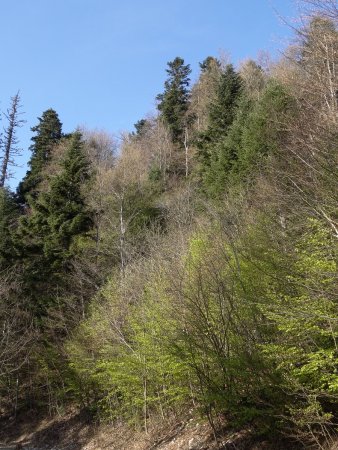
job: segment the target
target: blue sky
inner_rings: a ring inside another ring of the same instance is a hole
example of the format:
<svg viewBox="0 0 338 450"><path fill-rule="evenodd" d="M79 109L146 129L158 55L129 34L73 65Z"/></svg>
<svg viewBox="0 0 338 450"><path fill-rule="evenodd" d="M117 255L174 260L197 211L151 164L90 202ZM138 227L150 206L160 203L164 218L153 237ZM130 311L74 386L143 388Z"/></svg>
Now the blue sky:
<svg viewBox="0 0 338 450"><path fill-rule="evenodd" d="M276 12L288 19L296 15L292 0L53 0L1 0L0 33L2 69L0 73L0 109L5 110L9 105L11 96L20 90L26 123L19 133L20 143L24 151L16 177L10 184L14 187L26 171L25 164L31 154L28 150L32 134L30 130L45 109L54 108L58 113L65 132L73 131L78 125L106 130L113 133L132 129L135 122L155 109L154 97L162 91L166 75L166 63L180 55L193 69L192 80L198 76L198 63L209 55L217 56L221 49L230 54L235 64L248 57L255 58L261 49L276 54L291 33L290 29L284 25Z"/></svg>

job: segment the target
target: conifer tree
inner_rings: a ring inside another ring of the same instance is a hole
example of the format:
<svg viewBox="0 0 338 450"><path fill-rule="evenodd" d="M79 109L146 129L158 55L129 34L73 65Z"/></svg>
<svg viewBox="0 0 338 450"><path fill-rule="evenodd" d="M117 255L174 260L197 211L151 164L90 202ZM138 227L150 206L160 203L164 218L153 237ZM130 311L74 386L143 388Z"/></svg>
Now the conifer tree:
<svg viewBox="0 0 338 450"><path fill-rule="evenodd" d="M220 78L216 98L211 104L209 108L209 121L207 130L200 134L198 142L199 154L202 166L201 168L203 173L210 164L210 160L214 146L218 142L227 134L228 130L234 119L235 115L235 109L242 90L242 83L240 77L231 64L226 66L226 67Z"/></svg>
<svg viewBox="0 0 338 450"><path fill-rule="evenodd" d="M201 71L198 81L193 86L191 90L191 100L188 113L194 117L194 122L193 126L194 138L196 139L198 135L206 130L208 126L209 110L210 105L216 98L216 93L222 72L221 64L217 58L209 56L200 63L199 64Z"/></svg>
<svg viewBox="0 0 338 450"><path fill-rule="evenodd" d="M220 79L216 100L211 104L209 114L209 126L206 134L207 140L215 142L226 133L234 118L235 112L235 107L239 96L241 92L241 85L242 85L240 77L231 64L228 64Z"/></svg>
<svg viewBox="0 0 338 450"><path fill-rule="evenodd" d="M18 209L15 201L13 197L9 191L4 188L0 188L0 270L8 266L13 259L14 255L13 243L12 236L12 232L18 213Z"/></svg>
<svg viewBox="0 0 338 450"><path fill-rule="evenodd" d="M42 195L41 203L46 210L49 235L44 244L44 249L45 255L62 262L67 261L72 255L71 246L74 238L79 235L86 232L90 227L91 222L90 215L87 209L82 191L82 186L89 178L89 163L84 153L80 132L75 132L70 140L69 147L62 165L62 172L51 181L50 189L47 193Z"/></svg>
<svg viewBox="0 0 338 450"><path fill-rule="evenodd" d="M78 237L86 233L91 225L91 220L82 191L83 185L89 180L89 163L84 153L80 132L69 137L68 148L58 173L50 182L47 192L40 192L31 204L30 214L22 217L17 231L16 240L17 249L24 266L24 289L26 297L30 301L38 316L45 314L45 310L51 305L56 291L67 284L67 277L71 267L71 260L77 254L73 245Z"/></svg>
<svg viewBox="0 0 338 450"><path fill-rule="evenodd" d="M37 198L37 188L40 182L42 181L41 172L43 168L49 160L52 148L62 137L62 125L56 112L52 109L48 109L43 113L41 118L38 118L39 124L32 128L31 130L37 134L31 138L33 142L30 148L32 155L29 163L30 169L21 183L18 188L19 199L24 203L28 201L28 203Z"/></svg>
<svg viewBox="0 0 338 450"><path fill-rule="evenodd" d="M246 95L242 95L238 101L238 105L235 117L227 133L218 142L212 145L212 152L208 161L208 165L204 167L203 177L204 187L210 197L216 197L223 194L234 172L237 173L239 162L238 164L239 155L243 146L243 133L247 125L249 117L253 107L253 103Z"/></svg>
<svg viewBox="0 0 338 450"><path fill-rule="evenodd" d="M235 115L232 123L228 130L227 134L214 145L209 164L204 173L204 185L210 196L221 196L229 185L240 184L248 181L251 177L264 162L267 157L275 153L282 142L285 134L285 125L294 112L292 99L281 85L276 82L270 81L261 94L260 98L255 101L250 98L247 92L243 91L234 110Z"/></svg>
<svg viewBox="0 0 338 450"><path fill-rule="evenodd" d="M172 61L168 63L168 69L166 70L168 74L168 78L165 82L165 89L164 93L157 96L157 100L159 101L158 108L164 121L171 132L171 136L174 143L182 143L185 125L185 118L189 105L190 96L189 85L190 80L189 76L191 72L190 65L185 65L183 58L177 57Z"/></svg>
<svg viewBox="0 0 338 450"><path fill-rule="evenodd" d="M221 63L220 62L217 58L210 56L209 56L206 58L201 62L199 64L202 74L212 70L216 67L219 68L221 67Z"/></svg>
<svg viewBox="0 0 338 450"><path fill-rule="evenodd" d="M136 138L141 138L145 136L147 132L151 129L152 125L149 119L139 119L134 125L136 132L133 132L132 135L138 137Z"/></svg>

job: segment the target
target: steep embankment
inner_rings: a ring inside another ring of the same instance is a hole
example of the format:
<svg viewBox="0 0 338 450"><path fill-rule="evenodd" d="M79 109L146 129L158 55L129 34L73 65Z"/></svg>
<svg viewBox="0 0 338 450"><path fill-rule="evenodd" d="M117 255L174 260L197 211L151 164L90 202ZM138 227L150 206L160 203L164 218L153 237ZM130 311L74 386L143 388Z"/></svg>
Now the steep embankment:
<svg viewBox="0 0 338 450"><path fill-rule="evenodd" d="M29 419L23 418L11 423L3 422L0 426L0 449L51 450L101 450L105 449L114 450L205 450L228 449L256 450L293 449L299 448L295 443L282 441L268 440L254 436L252 431L249 427L240 431L231 430L230 426L225 426L219 434L217 443L208 423L202 420L197 420L190 417L178 418L165 426L159 423L154 423L147 433L129 428L123 425L96 425L85 413L70 413L61 418L45 419L32 415Z"/></svg>

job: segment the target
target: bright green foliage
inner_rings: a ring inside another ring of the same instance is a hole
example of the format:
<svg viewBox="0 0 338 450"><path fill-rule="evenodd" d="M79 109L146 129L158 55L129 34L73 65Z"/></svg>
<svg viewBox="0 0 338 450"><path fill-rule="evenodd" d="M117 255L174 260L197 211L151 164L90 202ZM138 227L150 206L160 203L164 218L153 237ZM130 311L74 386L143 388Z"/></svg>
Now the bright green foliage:
<svg viewBox="0 0 338 450"><path fill-rule="evenodd" d="M241 296L245 301L244 313L256 311L254 322L248 323L249 342L256 341L255 356L260 355L260 368L267 370L272 381L271 388L264 391L263 402L274 406L271 411L273 428L296 427L298 433L311 442L315 435L322 432L321 426L328 425L335 412L338 404L337 385L337 354L336 350L337 326L337 305L335 299L337 288L337 244L329 228L318 220L309 218L301 236L288 236L284 231L273 229L270 216L266 213L256 218L256 224L247 229L238 258L240 273L239 277ZM253 405L262 412L262 405L256 397ZM260 370L256 368L258 380ZM252 381L257 386L259 381Z"/></svg>
<svg viewBox="0 0 338 450"><path fill-rule="evenodd" d="M264 326L261 313L247 291L246 280L242 278L242 263L236 248L222 242L220 231L212 230L217 233L217 239L206 236L200 236L192 240L187 262L183 297L185 306L183 346L182 353L192 367L199 382L198 397L204 410L226 411L231 414L233 420L239 423L256 420L263 428L268 425L275 411L273 407L280 394L273 386L277 380L277 376L265 362L262 354L258 349L261 330Z"/></svg>
<svg viewBox="0 0 338 450"><path fill-rule="evenodd" d="M122 417L134 422L146 422L149 416L161 414L164 418L172 408L176 408L189 398L189 368L173 354L172 345L176 327L176 320L171 316L170 307L160 282L154 279L154 285L148 288L145 287L139 303L128 308L127 316L122 319L119 305L121 292L115 282L111 282L103 292L105 303L93 308L91 316L78 330L77 340L67 344L72 368L82 381L81 385L90 390L96 389L102 399L97 403L102 413L111 419ZM82 394L76 388L78 395Z"/></svg>
<svg viewBox="0 0 338 450"><path fill-rule="evenodd" d="M264 314L275 323L277 330L276 336L272 343L263 345L264 351L269 357L275 361L279 370L283 373L285 388L289 393L293 402L290 406L290 419L299 424L299 414L302 410L302 427L308 426L313 419L313 409L315 404L318 422L313 425L319 425L320 420L326 421L336 409L338 401L337 347L338 323L337 325L338 310L335 296L337 291L337 244L329 229L317 220L310 219L303 235L296 246L294 270L290 274L287 281L292 287L293 292L278 291L270 293L271 299L268 304L263 307ZM309 408L308 418L303 409Z"/></svg>
<svg viewBox="0 0 338 450"><path fill-rule="evenodd" d="M256 218L257 224L247 229L242 243L238 242L230 246L222 241L220 231L211 233L212 237L198 236L193 239L186 265L185 282L183 294L183 345L181 355L193 368L201 386L198 396L203 406L229 412L237 422L254 421L261 431L268 427L273 427L298 426L306 433L310 428L316 435L320 426L329 422L335 413L338 401L337 354L336 346L338 313L335 298L337 286L337 245L330 230L317 220L311 219L292 251L285 244L285 234L276 231L271 235L271 222L266 214Z"/></svg>
<svg viewBox="0 0 338 450"><path fill-rule="evenodd" d="M158 104L158 108L164 121L170 130L173 142L182 145L184 130L187 123L187 119L186 114L188 109L190 93L189 92L189 76L191 72L190 66L184 64L184 60L177 56L174 60L168 63L169 70L167 68L168 78L165 82L165 89L164 93L157 96Z"/></svg>
<svg viewBox="0 0 338 450"><path fill-rule="evenodd" d="M29 162L30 169L18 187L18 193L21 201L29 203L37 197L37 188L42 179L42 170L49 161L50 159L52 149L55 144L60 141L62 134L62 125L56 112L52 109L48 109L43 113L41 118L38 118L39 124L32 128L32 131L37 134L32 139L33 143L30 149L33 153Z"/></svg>
<svg viewBox="0 0 338 450"><path fill-rule="evenodd" d="M296 237L296 245L289 242L283 229L273 229L271 215L262 214L256 217L256 223L248 226L241 238L231 242L218 226L193 236L181 269L176 264L169 270L150 277L146 284L138 285L138 300L126 305L123 290L113 281L102 292L106 302L93 308L90 318L79 328L76 341L70 342L68 348L72 369L91 398L101 399L95 403L109 418L124 417L138 422L160 413L165 416L171 409L188 402L191 395L204 413L227 412L234 424L252 423L262 433L291 426L317 433L316 427L329 422L337 406L337 355L336 351L337 325L337 307L334 296L336 291L336 244L329 230L317 220L310 219L302 236ZM76 385L73 392L86 396ZM136 279L128 278L124 282L129 286Z"/></svg>
<svg viewBox="0 0 338 450"><path fill-rule="evenodd" d="M45 406L48 392L49 410L60 412L59 404L69 401L88 408L99 417L141 425L146 429L153 418L167 418L193 408L212 418L220 413L232 427L247 425L254 432L274 436L282 433L300 437L305 448L324 448L338 418L337 201L337 109L333 66L336 59L336 32L333 26L318 18L302 34L303 48L292 58L266 73L252 61L242 66L240 76L230 64L223 70L216 58L208 57L201 65L201 77L189 93L190 69L180 57L169 63L165 92L158 97L159 117L137 122L136 131L124 139L119 156L112 155L111 140L99 133L92 144L83 141L79 132L62 138L61 125L54 110L45 111L35 131L31 169L19 189L23 213L18 221L11 194L0 190L0 267L3 281L0 292L3 317L1 344L7 354L15 353L22 328L36 327L26 335L35 342L30 353L20 344L26 363L14 365L23 381L18 400L27 398L26 385L35 386L28 394ZM15 253L17 274L8 269ZM3 384L2 392L9 397L14 389ZM17 318L11 314L12 305L18 305ZM185 180L178 178L185 164Z"/></svg>

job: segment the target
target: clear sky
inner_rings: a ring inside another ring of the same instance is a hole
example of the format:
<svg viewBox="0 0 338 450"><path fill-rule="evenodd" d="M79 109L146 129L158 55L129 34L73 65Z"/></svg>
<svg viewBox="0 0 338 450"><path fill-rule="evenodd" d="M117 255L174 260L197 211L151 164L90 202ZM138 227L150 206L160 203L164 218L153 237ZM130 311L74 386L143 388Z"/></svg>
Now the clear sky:
<svg viewBox="0 0 338 450"><path fill-rule="evenodd" d="M22 168L17 170L16 177L10 184L14 187L26 171L25 163L30 157L29 147L32 134L30 130L45 109L54 108L58 113L65 132L70 132L79 125L106 130L113 133L125 130L132 130L134 123L155 109L155 96L163 90L163 84L166 78L166 63L180 55L193 69L192 80L198 76L198 63L209 55L218 56L221 49L231 55L234 64L248 57L255 58L260 50L266 50L274 54L290 34L290 29L283 24L276 11L286 19L296 15L292 0L14 0L0 0L0 40L1 44L0 99L0 110L5 110L9 105L11 96L20 90L26 123L19 133L20 143L25 152L20 161Z"/></svg>

